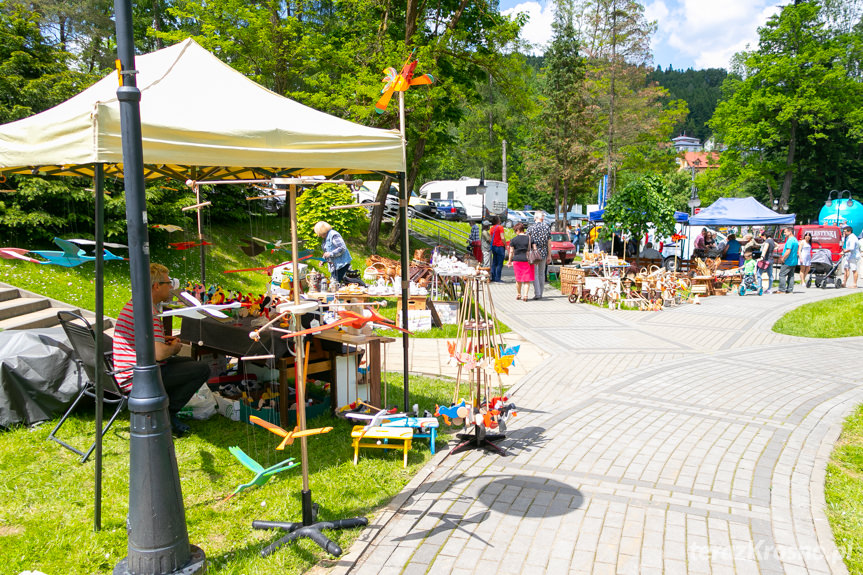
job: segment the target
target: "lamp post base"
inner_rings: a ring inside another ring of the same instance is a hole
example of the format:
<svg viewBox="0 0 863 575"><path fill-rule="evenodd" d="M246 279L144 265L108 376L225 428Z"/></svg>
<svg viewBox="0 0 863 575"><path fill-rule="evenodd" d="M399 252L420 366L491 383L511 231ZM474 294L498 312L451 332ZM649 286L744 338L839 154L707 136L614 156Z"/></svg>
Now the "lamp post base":
<svg viewBox="0 0 863 575"><path fill-rule="evenodd" d="M204 551L200 548L194 545L190 545L191 556L189 562L184 566L172 572L168 575L198 575L206 572L206 557ZM115 567L113 571L113 575L149 575L142 573L134 573L128 570L128 557L120 561ZM154 570L150 573L157 574L164 573L159 566L153 565Z"/></svg>

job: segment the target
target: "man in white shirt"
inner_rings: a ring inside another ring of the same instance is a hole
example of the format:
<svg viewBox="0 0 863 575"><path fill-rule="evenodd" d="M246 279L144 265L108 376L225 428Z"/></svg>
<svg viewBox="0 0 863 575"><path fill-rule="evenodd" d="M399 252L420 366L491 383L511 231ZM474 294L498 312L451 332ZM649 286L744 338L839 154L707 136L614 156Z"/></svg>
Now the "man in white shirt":
<svg viewBox="0 0 863 575"><path fill-rule="evenodd" d="M845 226L842 245L845 258L844 269L843 285L855 288L857 287L858 275L857 263L859 252L859 242L857 237L853 232L851 226ZM853 284L849 285L849 272L853 272Z"/></svg>

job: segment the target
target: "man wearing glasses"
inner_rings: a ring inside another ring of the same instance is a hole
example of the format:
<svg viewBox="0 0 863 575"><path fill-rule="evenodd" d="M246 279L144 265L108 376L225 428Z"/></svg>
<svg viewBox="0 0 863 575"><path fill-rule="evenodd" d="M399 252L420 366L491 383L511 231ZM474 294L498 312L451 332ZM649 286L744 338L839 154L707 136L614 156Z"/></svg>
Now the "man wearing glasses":
<svg viewBox="0 0 863 575"><path fill-rule="evenodd" d="M160 303L170 301L173 283L168 274L168 269L160 264L152 263L150 267L151 287L153 307L153 327L155 339L155 359L159 362L162 381L169 400L169 409L173 434L180 436L189 431L189 426L178 419L177 414L195 393L209 378L210 370L208 365L185 357L176 357L182 346L177 338L165 335L162 322L158 317ZM136 366L134 318L132 301L130 300L121 311L116 322L113 343L113 360L115 370L122 370ZM121 388L127 391L132 388L132 370L117 373L116 379Z"/></svg>

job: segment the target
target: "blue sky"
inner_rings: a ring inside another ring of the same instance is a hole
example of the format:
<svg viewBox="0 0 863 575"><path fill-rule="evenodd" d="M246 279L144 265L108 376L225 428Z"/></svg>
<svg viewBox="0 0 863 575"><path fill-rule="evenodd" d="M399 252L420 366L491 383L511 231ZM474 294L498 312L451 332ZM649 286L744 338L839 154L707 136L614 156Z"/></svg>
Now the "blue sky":
<svg viewBox="0 0 863 575"><path fill-rule="evenodd" d="M734 53L746 49L747 44L756 47L758 38L757 28L765 23L770 16L778 11L779 4L774 0L643 0L647 19L657 21L658 29L651 42L655 63L665 68L670 64L674 69L723 67L727 69ZM537 46L536 53L542 53L542 46L551 36L550 28L554 10L554 0L500 0L501 13L527 12L531 19L522 31L525 39Z"/></svg>

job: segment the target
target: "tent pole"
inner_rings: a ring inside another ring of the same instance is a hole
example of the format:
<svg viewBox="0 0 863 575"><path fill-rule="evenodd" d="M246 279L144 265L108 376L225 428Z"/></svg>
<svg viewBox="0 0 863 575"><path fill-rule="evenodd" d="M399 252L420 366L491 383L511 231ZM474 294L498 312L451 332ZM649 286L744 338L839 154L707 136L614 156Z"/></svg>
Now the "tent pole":
<svg viewBox="0 0 863 575"><path fill-rule="evenodd" d="M201 205L200 189L197 181L194 185L194 189L196 197L196 202L199 206L196 211L197 213L197 221L198 241L201 245L199 246L200 252L200 264L201 280L202 286L206 287L205 247L203 244L202 223L201 218L201 210L200 203Z"/></svg>
<svg viewBox="0 0 863 575"><path fill-rule="evenodd" d="M96 404L95 425L96 435L95 442L94 501L94 530L98 532L101 528L102 447L102 433L104 382L103 358L105 357L104 340L103 334L104 330L104 248L103 244L104 230L104 167L102 163L95 163L94 168L95 214L95 319L96 326L95 333L96 338L95 345L96 360L95 381L95 400Z"/></svg>
<svg viewBox="0 0 863 575"><path fill-rule="evenodd" d="M189 544L182 494L168 411L168 402L155 356L155 341L145 194L140 104L141 93L136 85L133 26L131 0L115 0L115 20L117 36L118 72L121 84L117 91L121 123L121 133L136 354L136 363L132 378L133 385L128 402L130 421L129 507L127 521L128 555L115 566L113 574L153 575L166 573L167 569L188 575L206 571L206 557L202 550Z"/></svg>

